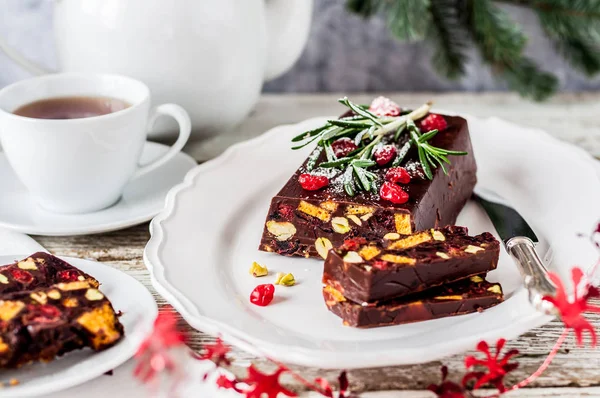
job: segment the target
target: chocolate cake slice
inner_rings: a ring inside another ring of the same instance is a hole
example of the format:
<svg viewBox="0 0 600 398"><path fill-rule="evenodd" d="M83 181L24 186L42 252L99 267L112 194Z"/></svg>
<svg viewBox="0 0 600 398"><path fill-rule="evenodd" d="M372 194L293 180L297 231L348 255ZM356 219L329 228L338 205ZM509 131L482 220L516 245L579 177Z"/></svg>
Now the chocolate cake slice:
<svg viewBox="0 0 600 398"><path fill-rule="evenodd" d="M333 287L347 299L359 303L391 299L422 291L437 286L472 276L486 273L496 268L499 256L500 243L488 232L475 236L469 236L467 227L449 226L441 229L434 229L403 236L396 233L389 233L379 240L368 241L364 238L347 239L339 248L331 250L325 262L323 282Z"/></svg>
<svg viewBox="0 0 600 398"><path fill-rule="evenodd" d="M403 184L386 183L388 172L395 166L392 161L382 165L376 156L377 164L369 163L368 169L355 168L356 178L373 178L372 189L359 191L350 197L344 183L353 170L341 168L321 168L317 165L329 162L333 155L318 148L300 167L271 201L259 249L284 255L325 258L330 248L339 246L348 238L359 236L372 240L390 233L407 234L436 227L454 224L459 213L471 195L476 182L476 166L466 120L455 116L443 116L445 129L439 132L429 140L429 144L446 150L467 152L466 156L451 156L451 164L444 163L446 173L439 167L431 169L431 180L427 177L420 161L419 152L415 146L410 146L411 135L403 134L397 139L393 135L385 135L374 151L382 145L393 153L401 153L404 148L410 148L400 164L410 177L410 181ZM401 188L408 197L406 203L396 203L382 198L380 189L385 183L395 189ZM316 190L306 190L299 181L300 177L307 173L326 178L328 185ZM413 137L420 137L418 131ZM342 137L345 143L351 144Z"/></svg>
<svg viewBox="0 0 600 398"><path fill-rule="evenodd" d="M51 361L56 357L77 349L88 347L96 351L101 351L117 343L124 335L124 330L109 300L88 281L76 281L74 282L59 283L54 286L6 294L0 300L0 368L13 368L35 361Z"/></svg>
<svg viewBox="0 0 600 398"><path fill-rule="evenodd" d="M63 282L86 281L93 287L98 287L99 283L96 279L57 257L45 252L37 252L24 259L8 265L0 266L0 298L3 294L34 289L41 287L48 287L55 284Z"/></svg>
<svg viewBox="0 0 600 398"><path fill-rule="evenodd" d="M486 282L482 276L474 276L467 279L442 286L414 295L386 301L358 304L346 299L343 294L330 285L324 286L323 293L326 304L330 311L342 318L344 325L362 328L376 327L402 324L470 313L477 312L496 305L503 301L503 293L500 284Z"/></svg>

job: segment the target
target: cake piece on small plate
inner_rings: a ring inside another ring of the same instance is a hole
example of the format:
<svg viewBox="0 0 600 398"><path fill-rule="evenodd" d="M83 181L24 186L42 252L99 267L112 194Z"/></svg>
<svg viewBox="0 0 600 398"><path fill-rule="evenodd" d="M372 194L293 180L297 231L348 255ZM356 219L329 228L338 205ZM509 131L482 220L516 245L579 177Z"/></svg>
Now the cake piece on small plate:
<svg viewBox="0 0 600 398"><path fill-rule="evenodd" d="M78 349L89 347L96 351L101 351L114 345L124 337L124 330L109 300L93 285L86 280L59 283L54 286L6 294L0 300L0 368L12 368L36 361L48 362L63 354Z"/></svg>
<svg viewBox="0 0 600 398"><path fill-rule="evenodd" d="M34 289L41 287L48 287L55 284L63 282L86 281L93 287L99 287L99 282L93 277L57 257L45 252L37 252L24 259L11 264L0 266L0 299L3 294Z"/></svg>
<svg viewBox="0 0 600 398"><path fill-rule="evenodd" d="M437 286L494 270L498 263L500 243L488 232L475 236L469 236L467 227L449 226L439 229L434 229L403 236L396 233L389 234L380 239L369 241L364 238L352 238L345 241L341 246L330 251L324 265L323 282L333 287L344 295L346 299L359 303L391 299L418 292Z"/></svg>
<svg viewBox="0 0 600 398"><path fill-rule="evenodd" d="M365 328L394 325L423 321L481 311L503 302L503 293L500 284L486 282L483 276L474 276L467 279L442 286L413 295L386 301L358 304L348 300L338 291L330 285L324 286L323 293L326 304L330 311L342 318L344 325L354 327Z"/></svg>
<svg viewBox="0 0 600 398"><path fill-rule="evenodd" d="M459 213L471 195L476 182L476 166L466 120L460 117L429 114L429 103L413 111L397 112L397 116L381 115L373 105L370 111L343 98L342 102L353 111L337 120L330 120L322 127L296 137L295 141L316 142L317 147L272 200L266 219L259 249L284 255L325 258L329 249L340 245L350 237L360 236L371 239L390 233L407 234L436 227L454 224Z"/></svg>

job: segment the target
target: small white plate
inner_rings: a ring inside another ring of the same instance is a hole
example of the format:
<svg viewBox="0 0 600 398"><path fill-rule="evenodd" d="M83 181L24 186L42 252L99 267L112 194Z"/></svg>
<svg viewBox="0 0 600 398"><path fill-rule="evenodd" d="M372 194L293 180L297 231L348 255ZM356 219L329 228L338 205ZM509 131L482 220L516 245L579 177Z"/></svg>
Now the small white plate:
<svg viewBox="0 0 600 398"><path fill-rule="evenodd" d="M158 169L128 184L120 201L112 207L92 213L77 215L66 215L49 212L39 207L15 175L3 153L0 154L0 226L15 231L29 234L55 236L92 234L112 231L125 228L148 221L163 209L166 194L175 185L181 182L188 171L197 164L189 155L181 153ZM162 155L170 148L158 143L146 142L140 162L144 164Z"/></svg>
<svg viewBox="0 0 600 398"><path fill-rule="evenodd" d="M77 385L102 375L120 365L132 357L143 340L147 336L158 313L157 305L151 294L142 284L132 277L105 264L76 258L60 257L69 263L96 278L101 284L100 289L111 302L115 310L123 313L120 319L125 329L125 338L116 345L104 351L96 353L89 349L74 351L48 363L36 363L14 370L0 370L0 379L5 385L0 395L14 397L27 397L47 394ZM0 264L6 264L28 256L24 255L0 256ZM19 381L18 386L8 387L8 381L13 378Z"/></svg>
<svg viewBox="0 0 600 398"><path fill-rule="evenodd" d="M268 356L284 362L323 368L353 368L386 366L426 362L474 348L479 340L495 341L498 337L512 338L551 319L536 312L529 303L517 269L505 252L501 253L498 269L490 273L488 279L501 282L507 295L505 302L484 312L404 325L362 330L342 326L341 320L326 309L321 292L322 261L285 257L257 251L270 201L312 149L290 151L290 138L320 124L324 119L312 119L296 125L278 127L258 138L232 147L219 158L199 166L189 173L184 182L169 193L165 210L154 219L151 225L152 236L145 250L145 261L152 274L154 286L185 318L193 327L208 333L221 335L227 341L257 355ZM597 255L593 245L576 234L591 232L600 216L600 184L593 159L582 150L559 141L540 131L521 127L495 118L481 119L469 117L469 123L478 169L478 187L496 192L510 203L528 220L541 240L555 252L551 268L568 278L571 266L593 264ZM293 272L299 284L291 288L276 286L276 299L264 309L249 303L250 292L257 284L273 283L275 272ZM475 203L469 203L459 217L458 224L468 226L471 233L495 230L485 214ZM272 275L255 280L247 272L253 260L267 265Z"/></svg>

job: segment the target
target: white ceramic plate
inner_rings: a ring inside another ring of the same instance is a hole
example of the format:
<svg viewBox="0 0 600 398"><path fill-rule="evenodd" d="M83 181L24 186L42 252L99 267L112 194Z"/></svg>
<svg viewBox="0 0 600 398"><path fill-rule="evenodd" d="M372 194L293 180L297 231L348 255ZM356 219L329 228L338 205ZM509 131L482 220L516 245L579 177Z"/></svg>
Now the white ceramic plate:
<svg viewBox="0 0 600 398"><path fill-rule="evenodd" d="M405 325L363 330L342 326L341 320L326 309L321 294L322 261L283 257L257 250L270 200L312 149L296 152L290 150L290 138L321 123L325 119L312 119L296 125L277 127L259 138L234 146L218 158L196 168L168 195L166 209L154 219L151 225L152 237L145 250L145 259L157 290L178 309L192 326L207 333L220 334L227 341L255 354L269 356L285 362L324 368L357 368L426 362L473 348L480 339L512 338L549 320L530 307L518 273L506 253L502 253L498 269L490 274L488 279L501 282L506 293L506 302L481 313ZM592 158L582 150L554 139L541 131L526 129L498 119L478 119L470 117L469 122L478 167L479 188L490 189L505 198L528 220L539 236L554 252L553 269L567 277L571 264L592 264L596 255L594 248L576 234L591 231L600 216L600 184ZM272 283L275 272L293 272L299 283L291 288L277 287L275 301L265 309L249 303L249 293L259 283ZM472 233L494 230L487 217L477 205L469 203L460 215L458 223L469 227ZM247 274L252 260L266 264L272 275L258 280Z"/></svg>
<svg viewBox="0 0 600 398"><path fill-rule="evenodd" d="M93 276L101 282L100 290L109 298L115 310L124 312L120 319L125 329L125 338L115 346L101 352L96 353L89 349L75 351L46 364L39 363L25 366L16 370L0 370L0 379L5 385L0 395L14 397L26 397L44 395L77 385L102 375L120 365L133 356L139 345L151 329L154 320L158 313L157 305L149 291L139 282L132 277L107 265L87 260L65 257L61 257L72 265ZM27 255L0 256L0 264L7 264L13 261L27 257ZM20 382L18 386L8 387L8 381L14 378Z"/></svg>
<svg viewBox="0 0 600 398"><path fill-rule="evenodd" d="M38 207L12 170L5 156L0 151L0 187L2 191L0 198L0 226L18 232L30 234L56 236L89 234L107 232L125 228L148 221L163 209L166 194L175 185L181 182L188 171L196 165L195 160L183 153L179 153L176 157L152 172L128 184L120 201L113 206L97 212L79 215L67 215L52 213ZM146 142L140 162L145 164L162 155L170 148L159 143Z"/></svg>

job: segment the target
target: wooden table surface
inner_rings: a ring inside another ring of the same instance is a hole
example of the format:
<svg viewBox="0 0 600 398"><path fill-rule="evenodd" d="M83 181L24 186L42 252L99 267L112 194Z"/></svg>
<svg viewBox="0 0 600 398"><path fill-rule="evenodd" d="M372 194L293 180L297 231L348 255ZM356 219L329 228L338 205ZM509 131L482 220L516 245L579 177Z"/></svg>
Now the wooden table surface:
<svg viewBox="0 0 600 398"><path fill-rule="evenodd" d="M471 94L458 93L440 94L389 94L400 104L417 105L433 98L437 107L480 116L497 116L525 125L539 127L560 138L582 146L596 154L600 154L600 94L592 93L559 95L547 103L537 104L524 101L513 94L499 93ZM279 124L294 123L310 117L339 114L341 109L336 103L337 94L318 95L265 95L247 120L233 132L188 145L188 152L201 161L216 156L232 143L255 136ZM37 241L55 254L95 259L109 264L137 278L153 293L161 308L167 303L151 287L148 273L142 260L143 249L149 237L148 223L128 229L106 234L70 237L49 237L33 236ZM600 384L600 350L576 347L570 338L549 369L528 389L515 393L511 396L600 396L600 390L592 387ZM441 361L419 365L349 371L349 377L354 391L406 390L400 395L416 397L430 396L422 391L428 384L439 381ZM516 382L531 374L540 364L562 331L562 324L557 320L542 327L534 329L517 339L508 343L508 348L517 348L521 352L519 368L509 377L509 381ZM234 372L238 372L251 361L260 365L264 362L238 350L234 350ZM318 375L334 380L339 372L299 367L292 367L310 380ZM195 349L214 339L188 327L191 335L191 347ZM463 354L443 360L450 368L463 372ZM369 102L369 95L350 95L351 99L360 102ZM589 315L596 328L600 325L600 315ZM286 379L291 387L300 390L300 386L292 380Z"/></svg>

